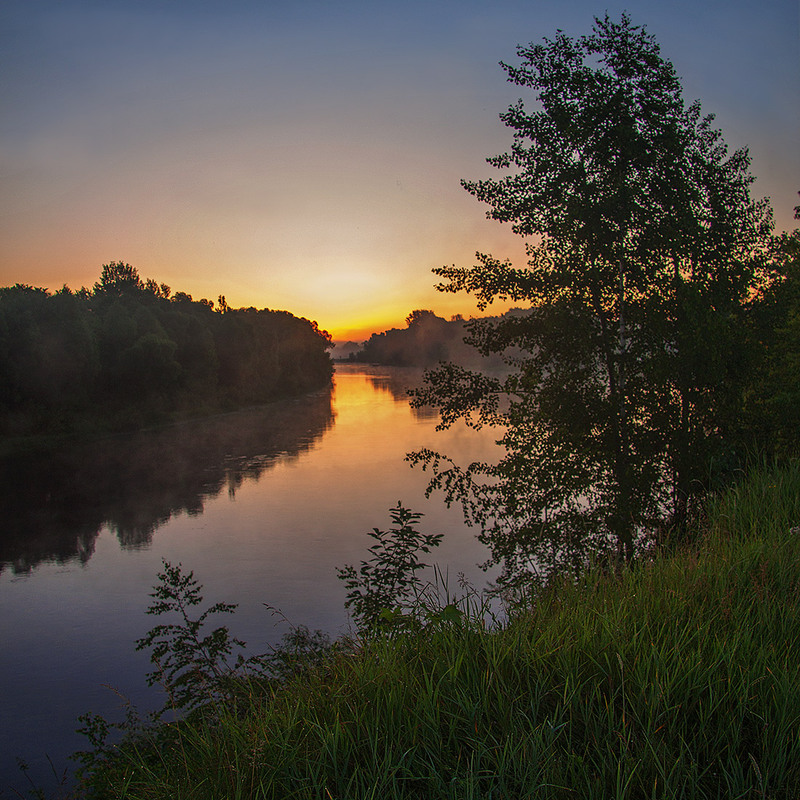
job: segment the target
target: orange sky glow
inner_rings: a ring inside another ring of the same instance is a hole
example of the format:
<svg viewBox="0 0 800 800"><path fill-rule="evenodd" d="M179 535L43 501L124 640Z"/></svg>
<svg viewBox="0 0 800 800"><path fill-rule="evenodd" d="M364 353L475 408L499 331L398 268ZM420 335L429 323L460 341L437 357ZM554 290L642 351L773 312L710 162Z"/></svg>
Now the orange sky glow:
<svg viewBox="0 0 800 800"><path fill-rule="evenodd" d="M151 0L112 3L9 0L0 7L0 73L0 285L23 283L50 288L92 286L108 261L128 261L140 274L201 299L225 295L228 305L281 309L312 319L338 339L364 340L371 332L402 326L409 311L426 307L443 317L481 315L469 298L436 292L431 269L443 265L470 266L476 250L524 264L524 242L485 216L485 208L461 188L459 181L499 175L484 159L508 149L512 138L497 116L524 92L506 82L498 60L514 61L515 45L553 35L558 27L575 36L589 32L594 14L628 12L655 35L682 78L687 102L700 97L705 112L714 114L730 148L751 147L755 196L771 196L778 230L794 228L792 213L800 183L800 77L797 70L798 6L793 0L677 2L499 1L490 5L476 0L410 0L404 5L350 0L335 4L304 0L289 5L251 2L172 4Z"/></svg>

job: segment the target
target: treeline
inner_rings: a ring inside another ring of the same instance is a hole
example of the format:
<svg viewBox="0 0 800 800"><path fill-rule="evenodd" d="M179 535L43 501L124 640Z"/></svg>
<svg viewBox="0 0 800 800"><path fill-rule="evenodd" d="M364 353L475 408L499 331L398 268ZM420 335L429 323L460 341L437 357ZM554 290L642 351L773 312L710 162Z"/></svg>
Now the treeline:
<svg viewBox="0 0 800 800"><path fill-rule="evenodd" d="M770 256L772 283L748 305L742 339L747 343L749 356L744 383L742 425L750 430L758 445L769 453L793 456L800 454L800 228L773 238ZM800 205L795 210L795 219L800 220Z"/></svg>
<svg viewBox="0 0 800 800"><path fill-rule="evenodd" d="M169 286L141 278L135 268L121 261L103 265L101 277L91 290L72 291L66 286L56 292L21 284L0 289L0 435L13 436L70 431L130 429L191 414L204 413L266 402L279 397L305 392L325 385L331 378L330 336L314 323L284 311L249 308L231 309L221 295L217 307L209 300L194 301L186 292L172 293Z"/></svg>
<svg viewBox="0 0 800 800"><path fill-rule="evenodd" d="M363 345L360 351L351 354L348 360L360 363L368 363L395 366L432 366L441 361L451 361L462 365L473 364L479 360L483 368L490 367L486 359L481 358L475 348L465 343L468 332L468 322L459 314L447 320L430 311L418 309L411 312L406 319L406 329L394 328L371 336ZM508 315L518 314L523 312L511 310ZM502 366L502 360L496 359L496 366Z"/></svg>

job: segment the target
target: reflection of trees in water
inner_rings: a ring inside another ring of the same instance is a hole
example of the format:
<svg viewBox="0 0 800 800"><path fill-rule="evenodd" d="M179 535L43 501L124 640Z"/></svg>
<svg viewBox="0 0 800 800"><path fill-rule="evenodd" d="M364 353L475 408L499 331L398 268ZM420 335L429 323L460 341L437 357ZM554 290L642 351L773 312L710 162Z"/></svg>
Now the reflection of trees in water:
<svg viewBox="0 0 800 800"><path fill-rule="evenodd" d="M421 386L423 381L423 369L416 367L405 368L395 367L382 372L380 367L369 368L365 367L367 379L376 392L382 392L390 394L394 401L400 403L408 405L410 399L408 390ZM421 408L410 408L414 417L421 420L432 419L438 417L438 411L429 405Z"/></svg>
<svg viewBox="0 0 800 800"><path fill-rule="evenodd" d="M231 498L244 482L258 479L278 461L307 452L335 421L330 390L315 394L162 429L81 444L51 453L10 457L0 462L0 505L4 509L0 537L0 572L10 565L14 573L26 573L42 562L89 561L102 526L106 523L126 550L147 547L155 530L177 514L202 515L205 502L226 488Z"/></svg>

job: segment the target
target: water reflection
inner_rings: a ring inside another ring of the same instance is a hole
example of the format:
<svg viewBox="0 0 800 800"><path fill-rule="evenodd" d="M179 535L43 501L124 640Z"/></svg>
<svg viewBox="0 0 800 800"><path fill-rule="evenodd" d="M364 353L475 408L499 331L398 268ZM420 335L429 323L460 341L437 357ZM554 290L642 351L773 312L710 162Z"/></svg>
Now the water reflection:
<svg viewBox="0 0 800 800"><path fill-rule="evenodd" d="M94 553L96 539L105 524L114 532L122 548L137 549L149 547L154 531L177 514L201 515L206 501L226 490L232 498L245 481L256 480L279 461L291 460L313 447L334 423L331 389L312 395L162 429L84 443L44 455L20 455L0 461L0 505L3 509L3 522L0 534L0 573L9 568L16 574L28 573L43 562L87 562Z"/></svg>
<svg viewBox="0 0 800 800"><path fill-rule="evenodd" d="M389 371L382 367L371 367L361 365L360 371L364 373L370 386L377 392L387 393L398 403L408 403L410 399L409 392L411 388L420 387L423 383L424 370L417 367L394 367ZM428 406L410 409L415 419L422 420L430 420L438 417L438 412L435 408Z"/></svg>
<svg viewBox="0 0 800 800"><path fill-rule="evenodd" d="M114 686L143 712L164 704L156 687L147 687L148 653L134 651L134 643L154 625L145 612L162 559L190 568L204 586L206 600L238 603L237 615L224 623L255 652L264 652L289 629L267 613L265 603L282 611L287 620L336 635L348 628L344 589L335 568L364 559L371 541L366 533L388 522L388 510L400 501L425 515L419 529L446 536L427 563L437 563L455 590L457 575L463 572L477 587L494 578L477 567L489 554L463 522L460 507L447 508L440 497L424 498L429 475L408 465L403 458L408 451L427 446L447 453L460 463L494 460L493 430L477 432L459 425L438 433L433 422L411 414L405 394L406 385L416 385L420 371L337 365L333 402L329 393L170 429L89 445L43 459L0 465L0 501L5 512L0 524L0 560L7 568L0 576L0 689L4 698L0 731L0 798L6 785L12 797L26 794L14 757L20 755L31 765L36 784L47 785L52 774L45 753L61 771L70 753L88 744L75 733L77 715L90 711L118 721L124 714L119 696L105 687ZM30 576L16 579L12 571L35 570Z"/></svg>

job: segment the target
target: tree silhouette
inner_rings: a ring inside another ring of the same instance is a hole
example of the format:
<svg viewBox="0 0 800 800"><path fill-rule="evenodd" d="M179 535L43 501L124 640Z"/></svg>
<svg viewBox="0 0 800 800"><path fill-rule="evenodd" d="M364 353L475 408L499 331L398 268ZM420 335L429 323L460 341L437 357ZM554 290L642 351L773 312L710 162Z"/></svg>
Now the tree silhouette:
<svg viewBox="0 0 800 800"><path fill-rule="evenodd" d="M518 48L519 66L503 65L511 82L534 92L535 108L529 112L521 99L500 117L515 133L510 151L488 160L506 173L502 178L462 183L469 192L490 207L487 215L532 238L525 269L480 253L474 268L437 268L442 291L473 293L483 309L497 297L530 304L530 312L493 322L470 321L470 340L483 354L504 353L511 373L504 380L450 366L431 372L414 402L438 406L444 427L461 418L474 426L498 426L505 455L498 464L460 467L438 453L423 450L410 458L434 470L431 488L443 489L448 500L461 500L468 519L478 525L495 561L504 564L504 580L526 579L545 565L581 565L590 551L614 551L614 557L632 560L638 535L669 523L681 527L724 435L730 409L734 407L737 322L745 302L765 276L760 263L772 223L769 205L751 201L748 151L728 153L721 136L697 104L684 105L679 79L652 36L624 15L619 22L596 18L592 34L575 39L560 32L542 43Z"/></svg>
<svg viewBox="0 0 800 800"><path fill-rule="evenodd" d="M142 280L134 266L120 261L105 265L93 289L73 293L67 286L55 293L25 285L0 288L0 411L0 435L67 432L71 430L115 430L171 420L179 416L266 402L286 395L302 393L325 385L331 378L330 336L315 323L278 310L230 309L222 296L219 314L208 299L195 302L184 292L171 293L170 287L152 279Z"/></svg>

